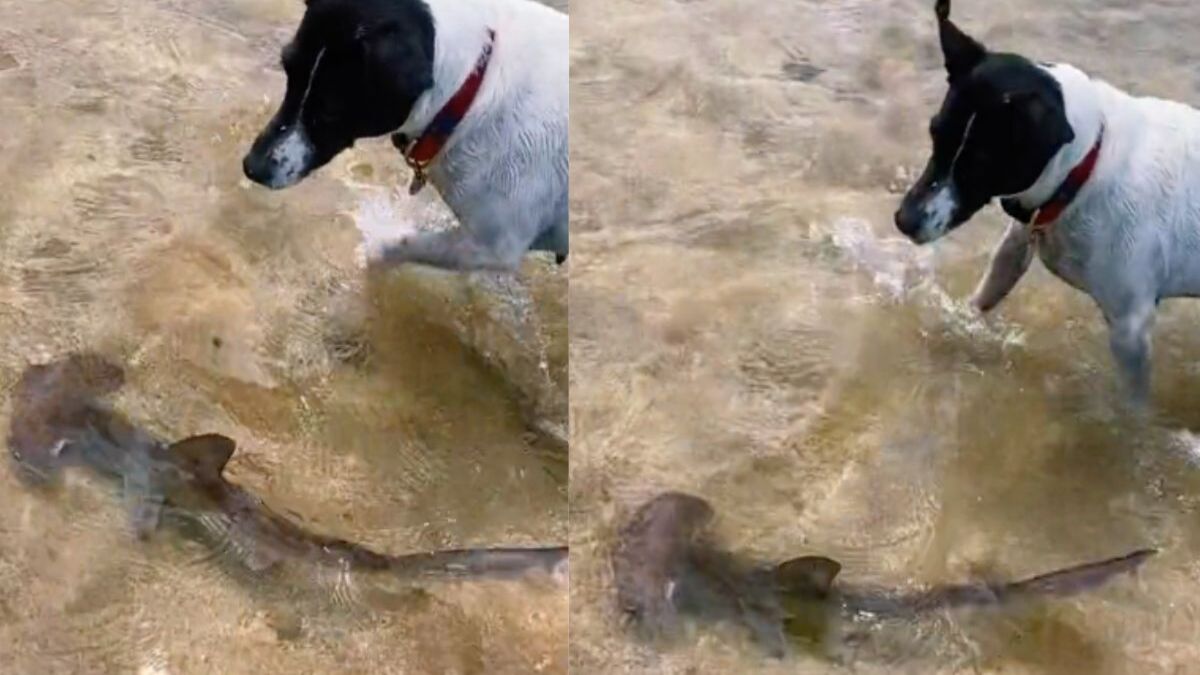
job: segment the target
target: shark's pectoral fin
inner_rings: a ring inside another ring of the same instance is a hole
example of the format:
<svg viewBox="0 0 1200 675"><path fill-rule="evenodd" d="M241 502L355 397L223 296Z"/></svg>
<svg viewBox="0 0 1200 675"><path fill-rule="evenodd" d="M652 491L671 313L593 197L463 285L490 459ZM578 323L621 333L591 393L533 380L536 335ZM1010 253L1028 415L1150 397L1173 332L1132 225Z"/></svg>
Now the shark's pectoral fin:
<svg viewBox="0 0 1200 675"><path fill-rule="evenodd" d="M283 556L277 551L263 542L254 527L248 522L234 520L227 533L228 541L231 545L230 550L235 553L236 557L246 568L255 573L261 573L267 571L283 561Z"/></svg>
<svg viewBox="0 0 1200 675"><path fill-rule="evenodd" d="M781 618L773 612L765 611L761 608L742 607L742 621L756 641L764 647L772 658L782 659L789 653L788 644Z"/></svg>
<svg viewBox="0 0 1200 675"><path fill-rule="evenodd" d="M242 558L244 563L248 569L255 573L265 572L280 562L280 558L268 550L259 547L244 552Z"/></svg>
<svg viewBox="0 0 1200 675"><path fill-rule="evenodd" d="M777 566L775 572L776 581L785 592L819 596L823 597L829 593L833 582L841 568L839 563L831 559L819 556L804 556L785 561Z"/></svg>
<svg viewBox="0 0 1200 675"><path fill-rule="evenodd" d="M125 474L123 481L123 494L129 515L131 528L138 539L145 539L158 527L161 517L164 500L162 494L153 489L148 471L131 470Z"/></svg>
<svg viewBox="0 0 1200 675"><path fill-rule="evenodd" d="M189 461L198 472L207 475L211 474L219 476L236 449L235 441L219 434L204 434L183 439L171 445L168 451Z"/></svg>
<svg viewBox="0 0 1200 675"><path fill-rule="evenodd" d="M135 536L140 540L148 538L152 532L156 530L160 522L163 509L163 500L153 495L131 492L127 489L125 498L129 515L130 525Z"/></svg>
<svg viewBox="0 0 1200 675"><path fill-rule="evenodd" d="M157 529L161 518L162 508L161 502L153 502L142 500L130 505L130 522L135 535L140 541L148 538L153 531Z"/></svg>

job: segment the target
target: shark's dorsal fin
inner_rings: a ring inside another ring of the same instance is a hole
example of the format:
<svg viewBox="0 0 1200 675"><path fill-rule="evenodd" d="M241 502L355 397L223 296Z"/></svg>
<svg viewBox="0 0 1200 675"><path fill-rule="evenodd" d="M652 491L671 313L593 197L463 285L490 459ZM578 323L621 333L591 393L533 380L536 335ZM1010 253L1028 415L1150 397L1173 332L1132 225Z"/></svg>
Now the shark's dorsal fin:
<svg viewBox="0 0 1200 675"><path fill-rule="evenodd" d="M820 556L802 556L784 562L778 565L775 570L776 581L785 591L794 593L824 595L828 594L835 578L840 571L842 565L831 559Z"/></svg>
<svg viewBox="0 0 1200 675"><path fill-rule="evenodd" d="M206 474L210 472L218 477L236 449L236 443L231 439L219 434L204 434L187 438L170 445L170 452L187 459L198 470Z"/></svg>

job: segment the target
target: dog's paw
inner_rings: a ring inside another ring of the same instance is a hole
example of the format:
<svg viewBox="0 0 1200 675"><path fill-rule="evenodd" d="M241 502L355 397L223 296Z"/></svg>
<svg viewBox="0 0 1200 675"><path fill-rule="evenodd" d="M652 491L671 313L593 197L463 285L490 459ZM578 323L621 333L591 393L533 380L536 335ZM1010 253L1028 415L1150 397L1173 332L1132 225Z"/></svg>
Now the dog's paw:
<svg viewBox="0 0 1200 675"><path fill-rule="evenodd" d="M971 296L968 302L969 306L979 314L985 316L989 315L992 311L996 309L1007 296L1008 292L998 292L996 288L990 287L986 282L981 282L981 284Z"/></svg>

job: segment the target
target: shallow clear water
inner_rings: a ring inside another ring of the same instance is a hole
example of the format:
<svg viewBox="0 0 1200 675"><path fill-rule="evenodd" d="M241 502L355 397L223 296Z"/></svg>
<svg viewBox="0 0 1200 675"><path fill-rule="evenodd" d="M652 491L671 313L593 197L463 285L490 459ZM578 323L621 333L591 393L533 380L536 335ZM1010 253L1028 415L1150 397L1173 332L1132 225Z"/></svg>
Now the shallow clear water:
<svg viewBox="0 0 1200 675"><path fill-rule="evenodd" d="M1006 221L993 207L935 247L918 249L899 238L890 220L901 193L927 156L926 124L945 90L931 7L925 0L755 3L721 0L617 2L576 6L572 39L572 223L575 245L570 292L571 418L572 672L801 672L1200 673L1196 593L1198 444L1188 430L1198 431L1196 303L1166 305L1156 335L1156 400L1161 416L1147 425L1117 418L1104 323L1087 299L1036 268L994 316L982 321L963 305ZM636 641L617 619L608 556L616 529L639 503L665 488L703 495L718 511L718 533L732 547L775 560L815 552L841 560L844 579L895 586L1025 576L1150 545L1164 549L1140 574L1084 596L1005 611L940 615L918 623L882 626L838 664L804 651L782 663L771 662L738 630L704 630L663 652ZM1076 64L1129 90L1200 103L1191 2L955 2L958 24L993 47Z"/></svg>
<svg viewBox="0 0 1200 675"><path fill-rule="evenodd" d="M290 511L317 530L395 552L458 546L553 544L566 538L566 270L533 258L516 280L480 274L466 279L419 269L367 276L355 260L359 206L388 187L406 185L407 171L386 140L362 145L295 189L272 194L241 179L240 157L283 93L277 57L304 7L294 0L180 1L0 0L0 111L0 391L7 391L26 365L81 348L96 349L128 366L129 382L115 403L129 416L167 437L219 431L240 443L228 473L281 512ZM412 672L564 672L567 602L561 586L501 583L440 587L392 605L332 596L323 589L240 576L209 560L206 549L168 530L141 544L132 540L114 487L79 472L53 493L32 490L7 467L0 471L0 670L7 672ZM446 218L436 203L391 195L393 211L414 218ZM0 405L0 425L8 428L8 401Z"/></svg>

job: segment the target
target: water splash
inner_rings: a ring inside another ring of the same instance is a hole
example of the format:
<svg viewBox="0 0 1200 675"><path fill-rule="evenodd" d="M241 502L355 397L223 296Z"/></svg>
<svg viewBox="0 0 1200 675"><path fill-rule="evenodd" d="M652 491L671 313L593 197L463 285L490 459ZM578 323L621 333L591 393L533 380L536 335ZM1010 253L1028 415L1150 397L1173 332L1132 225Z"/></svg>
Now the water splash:
<svg viewBox="0 0 1200 675"><path fill-rule="evenodd" d="M1186 428L1183 428L1170 432L1171 444L1174 450L1180 453L1188 463L1194 467L1200 467L1200 435Z"/></svg>
<svg viewBox="0 0 1200 675"><path fill-rule="evenodd" d="M986 341L1004 347L1025 345L1025 334L1022 328L1000 319L983 317L968 301L953 297L937 280L934 249L926 247L918 247L899 237L881 237L876 235L868 221L855 217L842 217L833 221L828 238L841 255L855 269L869 274L876 292L873 299L896 304L914 303L921 312L923 322L931 329L940 329L955 337Z"/></svg>
<svg viewBox="0 0 1200 675"><path fill-rule="evenodd" d="M835 248L859 270L869 273L875 286L891 301L902 302L911 296L916 289L927 284L933 278L934 268L931 249L916 247L899 237L879 237L873 231L870 224L865 219L854 217L840 217L831 224L830 239Z"/></svg>
<svg viewBox="0 0 1200 675"><path fill-rule="evenodd" d="M452 217L444 207L434 201L417 197L404 199L400 197L397 191L374 188L361 188L362 196L354 213L354 222L362 237L362 242L356 249L356 260L361 267L366 267L368 263L380 260L388 247L393 246L403 239L427 229L445 229L452 226Z"/></svg>

